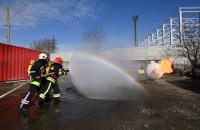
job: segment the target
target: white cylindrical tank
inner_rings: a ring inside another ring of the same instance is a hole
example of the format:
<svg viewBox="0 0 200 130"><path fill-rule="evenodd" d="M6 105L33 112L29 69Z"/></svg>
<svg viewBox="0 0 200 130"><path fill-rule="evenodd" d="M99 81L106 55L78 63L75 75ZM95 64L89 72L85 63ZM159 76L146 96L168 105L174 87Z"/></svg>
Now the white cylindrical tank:
<svg viewBox="0 0 200 130"><path fill-rule="evenodd" d="M147 65L146 72L147 76L151 79L159 79L163 76L163 72L162 72L160 64L156 63L155 61L151 61L150 64Z"/></svg>

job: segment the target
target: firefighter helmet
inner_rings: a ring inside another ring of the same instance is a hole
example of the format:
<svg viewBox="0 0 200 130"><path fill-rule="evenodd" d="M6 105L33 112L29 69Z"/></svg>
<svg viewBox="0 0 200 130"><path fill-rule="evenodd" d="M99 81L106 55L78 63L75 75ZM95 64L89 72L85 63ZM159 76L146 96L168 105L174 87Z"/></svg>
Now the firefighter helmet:
<svg viewBox="0 0 200 130"><path fill-rule="evenodd" d="M55 59L55 63L62 64L63 60L61 57L56 57Z"/></svg>
<svg viewBox="0 0 200 130"><path fill-rule="evenodd" d="M46 61L47 57L47 54L43 53L40 53L39 56L38 60L39 59L45 59Z"/></svg>

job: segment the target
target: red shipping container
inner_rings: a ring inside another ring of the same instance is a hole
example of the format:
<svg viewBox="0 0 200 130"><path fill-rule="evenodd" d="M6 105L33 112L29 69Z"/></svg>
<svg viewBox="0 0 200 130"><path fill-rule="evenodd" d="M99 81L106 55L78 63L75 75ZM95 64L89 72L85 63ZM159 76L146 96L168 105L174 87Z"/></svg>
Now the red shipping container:
<svg viewBox="0 0 200 130"><path fill-rule="evenodd" d="M6 81L23 80L27 79L27 69L30 62L30 60L36 60L38 59L38 55L42 52L34 50L22 47L15 46L6 44L0 43L0 82Z"/></svg>

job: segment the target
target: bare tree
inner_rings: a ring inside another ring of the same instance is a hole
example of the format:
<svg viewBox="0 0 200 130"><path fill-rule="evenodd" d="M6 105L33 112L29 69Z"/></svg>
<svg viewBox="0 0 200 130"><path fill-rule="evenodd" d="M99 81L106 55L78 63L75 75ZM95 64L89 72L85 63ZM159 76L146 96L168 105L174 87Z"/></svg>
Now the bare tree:
<svg viewBox="0 0 200 130"><path fill-rule="evenodd" d="M52 53L56 53L55 52L57 49L57 43L54 37L54 36L51 38L46 38L34 41L30 44L30 48L37 50L46 52L50 54Z"/></svg>
<svg viewBox="0 0 200 130"><path fill-rule="evenodd" d="M102 26L95 24L97 25L95 25L84 32L82 33L83 37L83 40L91 47L96 51L100 51L102 50L104 39L105 41L106 34L102 27Z"/></svg>
<svg viewBox="0 0 200 130"><path fill-rule="evenodd" d="M184 31L184 33L182 35L182 43L181 45L176 47L172 49L172 53L179 58L182 58L187 59L187 60L190 64L191 67L190 68L192 78L195 78L195 70L198 66L199 68L200 60L200 40L199 33L200 35L199 31L194 30L190 30L188 31Z"/></svg>

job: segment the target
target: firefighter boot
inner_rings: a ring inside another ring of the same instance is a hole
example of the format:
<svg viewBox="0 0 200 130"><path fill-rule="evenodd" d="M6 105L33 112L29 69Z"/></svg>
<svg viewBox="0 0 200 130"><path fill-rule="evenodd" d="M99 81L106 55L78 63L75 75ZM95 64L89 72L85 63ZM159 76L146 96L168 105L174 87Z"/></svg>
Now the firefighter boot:
<svg viewBox="0 0 200 130"><path fill-rule="evenodd" d="M41 98L38 98L38 105L41 106L45 103L45 100Z"/></svg>
<svg viewBox="0 0 200 130"><path fill-rule="evenodd" d="M60 111L60 104L54 104L53 107L53 112L55 113L59 113Z"/></svg>
<svg viewBox="0 0 200 130"><path fill-rule="evenodd" d="M45 98L45 102L49 102L52 101L52 98L50 93L48 93Z"/></svg>
<svg viewBox="0 0 200 130"><path fill-rule="evenodd" d="M58 104L56 103L60 103L60 97L55 97L53 98L55 103Z"/></svg>
<svg viewBox="0 0 200 130"><path fill-rule="evenodd" d="M19 109L20 113L24 113L28 111L28 104L22 104L24 103L21 104Z"/></svg>
<svg viewBox="0 0 200 130"><path fill-rule="evenodd" d="M22 112L27 112L28 111L28 107L29 101L28 102L27 98L30 94L30 93L29 91L25 98L21 100L21 104L19 109L21 113Z"/></svg>

